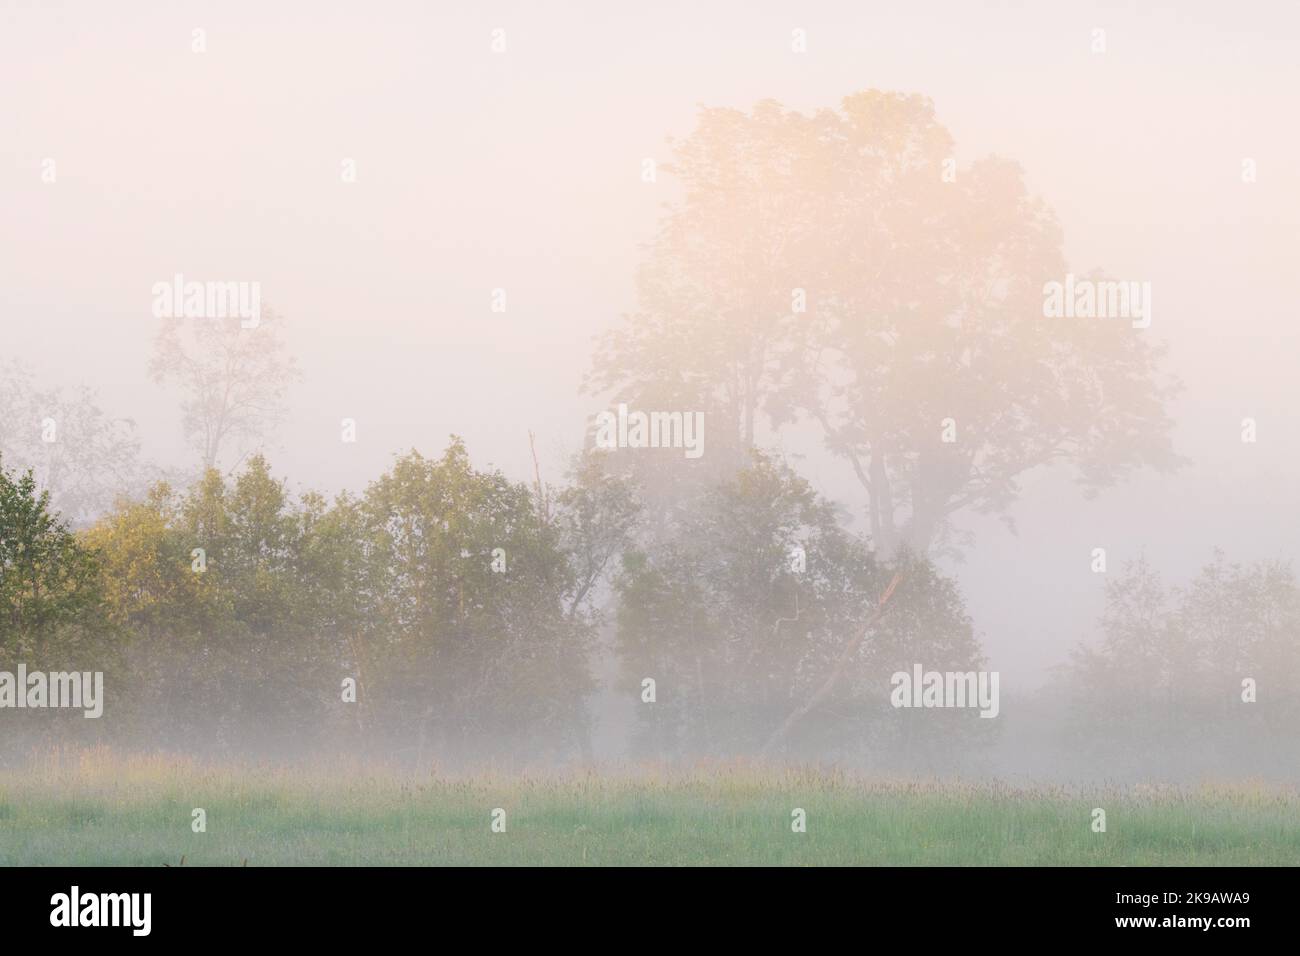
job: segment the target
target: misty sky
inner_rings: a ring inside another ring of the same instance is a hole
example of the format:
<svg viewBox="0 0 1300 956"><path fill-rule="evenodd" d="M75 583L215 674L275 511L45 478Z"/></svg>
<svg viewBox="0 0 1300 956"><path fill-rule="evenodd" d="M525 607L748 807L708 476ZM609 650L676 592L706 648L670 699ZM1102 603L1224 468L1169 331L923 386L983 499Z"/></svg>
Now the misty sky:
<svg viewBox="0 0 1300 956"><path fill-rule="evenodd" d="M269 457L299 487L360 489L407 447L438 453L452 431L465 436L475 460L527 477L531 428L553 479L602 402L577 392L597 334L633 306L633 273L673 182L641 183L642 158L667 159L666 137L689 133L699 104L749 109L762 98L810 111L869 87L928 95L957 142L959 163L993 153L1016 159L1061 220L1070 268L1152 283L1154 319L1146 333L1170 344L1169 366L1187 386L1174 408L1176 448L1194 463L1175 477L1143 475L1089 503L1059 474L1034 474L1014 509L1018 538L991 520L964 520L978 541L956 573L1004 691L1036 679L1094 626L1104 581L1088 569L1092 547L1107 547L1112 570L1142 552L1178 580L1193 573L1219 544L1235 560L1295 556L1300 517L1297 303L1300 299L1300 142L1295 125L1300 69L1293 46L1300 16L1294 3L1239 3L1226 15L1203 3L1115 4L953 3L488 4L469 14L420 3L52 3L0 2L0 357L27 360L42 385L94 385L107 412L136 419L146 456L169 466L187 462L174 395L150 382L145 365L159 322L150 312L152 284L182 271L189 279L259 280L264 302L289 317L291 348L304 374ZM813 431L779 439L818 488L862 515L861 491L848 466L823 454ZM358 444L337 440L341 417L358 420ZM1241 443L1240 421L1258 419L1259 442ZM507 314L489 311L493 287L508 290ZM794 27L808 30L808 53L790 52ZM1241 161L1258 161L1258 183L1242 184ZM1094 27L1106 29L1107 53L1089 52ZM41 183L43 159L57 161L58 183ZM356 159L358 182L340 182L343 159ZM207 53L191 53L192 29L206 30ZM505 29L507 53L490 52L492 29Z"/></svg>

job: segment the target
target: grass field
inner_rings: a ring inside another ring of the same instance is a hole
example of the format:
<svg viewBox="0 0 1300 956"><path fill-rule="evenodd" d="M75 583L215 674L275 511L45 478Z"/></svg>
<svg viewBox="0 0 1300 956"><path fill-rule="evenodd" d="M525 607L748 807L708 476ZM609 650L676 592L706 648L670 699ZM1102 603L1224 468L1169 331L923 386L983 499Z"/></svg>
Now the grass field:
<svg viewBox="0 0 1300 956"><path fill-rule="evenodd" d="M825 769L794 770L730 764L676 770L633 767L533 776L420 776L383 770L206 766L174 758L126 758L99 751L45 758L29 768L0 772L0 865L177 865L184 855L186 865L423 865L828 864L907 865L1295 865L1300 864L1300 793L1258 785L1209 785L1193 788L1014 788L1002 785L872 780ZM1107 833L1091 832L1092 808L1106 809ZM806 810L807 833L791 832L792 809ZM192 809L206 810L207 832L191 832ZM506 810L506 833L491 832L493 809Z"/></svg>

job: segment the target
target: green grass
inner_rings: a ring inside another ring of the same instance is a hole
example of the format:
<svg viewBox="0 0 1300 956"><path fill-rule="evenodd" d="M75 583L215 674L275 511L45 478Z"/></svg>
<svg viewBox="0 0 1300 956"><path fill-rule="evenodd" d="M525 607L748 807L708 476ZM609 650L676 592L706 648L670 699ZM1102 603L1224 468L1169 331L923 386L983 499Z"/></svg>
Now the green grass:
<svg viewBox="0 0 1300 956"><path fill-rule="evenodd" d="M792 769L727 764L676 771L659 768L623 768L530 776L405 774L356 766L293 768L206 766L174 758L130 758L93 752L51 757L28 769L0 773L0 865L177 865L275 865L518 865L728 864L733 865L1300 865L1300 794L1261 785L1209 785L1193 788L1035 788L860 778L834 770ZM791 832L791 810L798 806L807 811L807 833ZM1090 831L1092 807L1107 810L1107 833ZM491 813L496 806L506 810L506 833L491 833ZM191 810L207 810L207 832L191 832Z"/></svg>

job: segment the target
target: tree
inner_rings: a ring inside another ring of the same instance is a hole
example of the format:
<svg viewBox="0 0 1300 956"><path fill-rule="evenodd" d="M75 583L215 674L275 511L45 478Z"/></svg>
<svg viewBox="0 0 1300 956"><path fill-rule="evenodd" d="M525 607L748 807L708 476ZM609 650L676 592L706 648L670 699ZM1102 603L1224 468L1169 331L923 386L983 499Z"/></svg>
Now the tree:
<svg viewBox="0 0 1300 956"><path fill-rule="evenodd" d="M788 718L830 683L829 694L780 740L790 752L924 763L979 734L969 712L910 714L890 708L889 676L920 661L928 669L972 671L982 665L979 647L956 589L924 562L908 558L896 564L881 564L863 540L839 526L834 508L784 463L756 453L749 466L705 495L672 538L627 554L618 579L618 643L625 662L624 691L639 696L644 678L656 681L656 703L639 708L639 747L656 755L757 753ZM867 640L859 640L877 602L896 573L903 579L891 601L890 614L876 622Z"/></svg>
<svg viewBox="0 0 1300 956"><path fill-rule="evenodd" d="M52 505L74 526L84 526L110 507L117 496L139 492L142 475L134 421L108 416L99 406L95 391L84 386L69 393L60 388L36 389L32 383L29 370L13 360L0 370L0 451L11 464L32 471L38 487L49 491Z"/></svg>
<svg viewBox="0 0 1300 956"><path fill-rule="evenodd" d="M31 471L17 476L5 470L0 458L0 661L7 665L23 662L33 669L49 664L71 666L73 656L109 658L97 641L105 634L101 624L97 566L94 554L82 545L63 519L50 508L50 492L39 490Z"/></svg>
<svg viewBox="0 0 1300 956"><path fill-rule="evenodd" d="M1113 744L1122 740L1125 755L1150 754L1155 747L1171 745L1184 734L1200 732L1186 720L1194 714L1202 668L1201 649L1182 639L1171 622L1177 597L1144 558L1128 565L1106 585L1106 607L1100 622L1101 640L1096 645L1080 644L1070 655L1068 688L1074 711L1074 725L1066 730L1076 748L1083 752L1107 752L1114 761ZM1197 720L1207 715L1195 714Z"/></svg>
<svg viewBox="0 0 1300 956"><path fill-rule="evenodd" d="M849 463L865 492L873 540L883 554L907 545L919 554L948 541L952 517L963 509L999 514L1016 498L1024 472L1055 463L1070 464L1089 495L1138 467L1175 468L1165 403L1176 387L1158 376L1161 351L1125 321L1044 319L1044 284L1065 278L1061 231L1050 209L1027 193L1019 167L1005 159L985 159L944 177L954 144L923 97L869 91L847 97L840 108L805 116L764 101L751 113L707 108L669 166L682 180L684 197L670 209L641 272L638 309L602 341L588 386L663 408L707 408L711 440L740 448L754 444L761 415L775 428L803 418L818 424L829 450Z"/></svg>
<svg viewBox="0 0 1300 956"><path fill-rule="evenodd" d="M558 494L555 515L546 515L547 520L554 522L575 575L575 586L567 609L570 616L578 614L593 595L593 591L606 577L616 559L632 544L641 509L630 483L609 470L610 453L588 450L575 457L568 484Z"/></svg>
<svg viewBox="0 0 1300 956"><path fill-rule="evenodd" d="M156 747L182 747L192 751L210 748L223 722L227 706L219 684L221 668L212 666L220 651L223 617L208 579L192 570L193 536L182 531L180 499L165 482L159 482L140 500L120 499L116 507L83 533L82 538L98 557L105 617L120 637L129 683L120 689L122 704L114 721L114 731L129 740L133 731Z"/></svg>
<svg viewBox="0 0 1300 956"><path fill-rule="evenodd" d="M299 377L295 362L286 353L281 333L282 319L267 309L256 328L245 328L238 317L219 319L167 319L157 337L149 369L156 383L175 381L183 389L182 424L186 438L199 453L204 471L218 466L223 451L234 441L258 447L284 414L287 389Z"/></svg>
<svg viewBox="0 0 1300 956"><path fill-rule="evenodd" d="M1070 749L1104 762L1110 772L1149 776L1165 773L1217 773L1229 768L1264 774L1296 761L1294 727L1300 712L1300 647L1294 636L1300 628L1300 592L1291 566L1280 562L1260 562L1247 566L1228 562L1219 551L1187 587L1169 587L1144 559L1133 563L1108 585L1098 640L1078 645L1062 675L1070 706L1066 734Z"/></svg>
<svg viewBox="0 0 1300 956"><path fill-rule="evenodd" d="M135 727L150 740L176 746L230 752L291 752L321 742L342 723L338 689L344 666L337 645L321 627L327 616L320 602L322 587L308 574L315 566L307 559L310 522L258 454L230 481L211 469L184 495L177 495L165 484L157 484L142 502L123 502L86 533L86 541L100 553L108 615L129 637L125 648L138 682L131 697Z"/></svg>
<svg viewBox="0 0 1300 956"><path fill-rule="evenodd" d="M406 733L417 754L430 749L445 755L476 759L487 751L520 756L542 746L564 750L580 745L585 736L585 699L593 688L588 659L592 627L587 616L578 612L590 581L563 546L560 528L544 514L532 491L496 472L475 470L462 441L454 438L440 459L428 459L414 451L398 459L390 471L371 484L358 504L365 564L356 593L364 600L358 654L369 683L375 721L394 734Z"/></svg>

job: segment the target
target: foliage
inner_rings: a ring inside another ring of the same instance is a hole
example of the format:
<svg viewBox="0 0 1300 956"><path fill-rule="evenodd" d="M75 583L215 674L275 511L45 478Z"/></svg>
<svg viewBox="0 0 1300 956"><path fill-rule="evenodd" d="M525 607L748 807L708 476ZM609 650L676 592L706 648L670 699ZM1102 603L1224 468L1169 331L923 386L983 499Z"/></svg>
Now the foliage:
<svg viewBox="0 0 1300 956"><path fill-rule="evenodd" d="M766 100L750 112L705 108L668 168L682 180L683 198L670 208L640 274L638 308L602 340L587 386L645 408L705 410L710 427L712 467L722 467L756 444L760 428L807 418L821 428L827 448L850 464L866 493L873 541L883 554L908 546L918 554L949 541L952 516L964 508L999 514L1018 496L1020 476L1038 466L1069 463L1090 493L1143 466L1171 469L1182 461L1172 450L1165 405L1177 386L1160 375L1161 350L1126 320L1048 320L1043 317L1043 285L1065 279L1061 231L1051 210L1029 194L1017 164L993 157L943 176L955 145L926 98L870 91L847 97L839 108L803 115ZM942 440L948 418L956 429L953 442Z"/></svg>
<svg viewBox="0 0 1300 956"><path fill-rule="evenodd" d="M789 744L793 753L855 755L883 761L924 763L971 740L981 722L971 713L927 713L924 720L889 706L889 677L918 663L929 669L969 671L982 665L978 645L956 589L925 562L906 557L886 565L836 521L835 509L784 463L756 454L750 466L710 492L673 539L627 555L618 579L618 637L628 694L638 694L644 677L656 680L656 702L639 707L641 748L659 755L756 752L786 717L828 679L846 648L862 631L895 570L905 577L894 604L862 645L830 700L804 723Z"/></svg>
<svg viewBox="0 0 1300 956"><path fill-rule="evenodd" d="M1300 758L1293 731L1300 719L1300 648L1294 637L1300 629L1300 592L1291 565L1271 560L1245 566L1229 562L1219 551L1187 587L1170 587L1143 559L1132 563L1109 585L1099 641L1078 646L1062 676L1070 689L1069 744L1082 754L1104 762L1115 772L1161 773L1171 766L1217 772L1272 773L1280 760ZM1245 681L1253 682L1255 699L1247 703Z"/></svg>

